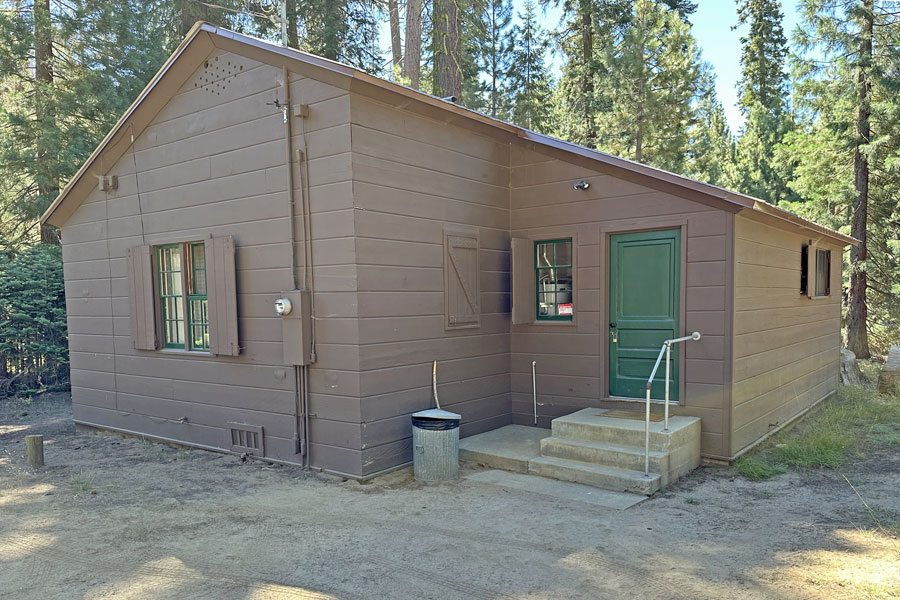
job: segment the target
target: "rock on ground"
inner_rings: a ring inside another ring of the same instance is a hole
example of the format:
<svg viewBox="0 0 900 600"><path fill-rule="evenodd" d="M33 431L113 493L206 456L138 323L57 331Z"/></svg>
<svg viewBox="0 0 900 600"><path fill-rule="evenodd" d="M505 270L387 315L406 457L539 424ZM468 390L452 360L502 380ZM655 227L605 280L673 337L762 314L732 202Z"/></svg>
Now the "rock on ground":
<svg viewBox="0 0 900 600"><path fill-rule="evenodd" d="M895 345L890 348L888 357L881 371L879 378L879 392L889 394L900 390L900 346Z"/></svg>

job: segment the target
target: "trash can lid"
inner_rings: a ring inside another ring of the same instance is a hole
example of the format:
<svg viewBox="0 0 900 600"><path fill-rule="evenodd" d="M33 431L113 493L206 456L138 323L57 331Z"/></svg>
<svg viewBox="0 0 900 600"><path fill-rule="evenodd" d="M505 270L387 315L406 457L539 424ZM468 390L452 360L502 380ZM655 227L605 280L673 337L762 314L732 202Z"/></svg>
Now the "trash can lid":
<svg viewBox="0 0 900 600"><path fill-rule="evenodd" d="M430 419L453 420L461 420L461 415L440 409L427 409L413 414L412 417Z"/></svg>

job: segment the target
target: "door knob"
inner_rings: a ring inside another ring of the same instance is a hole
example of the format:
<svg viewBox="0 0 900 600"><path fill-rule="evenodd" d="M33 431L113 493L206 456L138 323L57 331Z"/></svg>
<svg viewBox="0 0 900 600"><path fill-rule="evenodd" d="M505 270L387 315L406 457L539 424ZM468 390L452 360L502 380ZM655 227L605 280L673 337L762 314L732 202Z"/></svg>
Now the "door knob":
<svg viewBox="0 0 900 600"><path fill-rule="evenodd" d="M612 322L608 324L610 328L616 328L618 323Z"/></svg>

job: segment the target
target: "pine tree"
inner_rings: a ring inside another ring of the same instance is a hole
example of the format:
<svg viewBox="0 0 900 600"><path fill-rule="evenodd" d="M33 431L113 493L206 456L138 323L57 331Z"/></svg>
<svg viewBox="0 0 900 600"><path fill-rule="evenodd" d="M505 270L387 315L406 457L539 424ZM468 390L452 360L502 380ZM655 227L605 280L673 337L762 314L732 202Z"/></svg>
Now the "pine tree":
<svg viewBox="0 0 900 600"><path fill-rule="evenodd" d="M782 26L783 17L778 0L738 0L738 25L749 25L749 33L741 37L742 49L742 76L738 83L740 95L738 104L746 120L737 148L738 178L734 184L740 191L776 204L793 199L787 183L791 173L773 162L775 149L793 125L787 110L787 76L784 70L785 59L787 55L787 43Z"/></svg>
<svg viewBox="0 0 900 600"><path fill-rule="evenodd" d="M749 33L740 38L742 49L741 59L742 75L738 83L739 93L739 106L746 116L757 102L775 117L780 117L785 108L787 76L784 70L787 53L787 40L784 34L782 25L783 17L779 0L738 0L738 25L749 25Z"/></svg>
<svg viewBox="0 0 900 600"><path fill-rule="evenodd" d="M730 187L735 177L735 140L727 122L723 106L717 97L715 89L715 76L708 64L703 66L705 70L699 99L697 103L695 121L689 129L689 145L687 166L685 172L690 176L701 181L724 187Z"/></svg>
<svg viewBox="0 0 900 600"><path fill-rule="evenodd" d="M46 228L38 236L37 219L54 199L59 189L75 172L164 61L167 54L166 42L169 34L159 16L163 7L132 0L127 3L98 0L73 0L58 4L41 0L36 3L19 2L17 12L0 13L0 146L0 238L10 245L20 247L38 239L54 241L54 234ZM41 57L35 62L29 61L30 56Z"/></svg>
<svg viewBox="0 0 900 600"><path fill-rule="evenodd" d="M476 64L484 80L478 87L485 97L485 112L495 118L506 118L509 110L507 99L507 74L512 58L512 45L508 33L512 20L512 0L486 0L480 12L479 26L475 30L480 36L475 45L477 50Z"/></svg>
<svg viewBox="0 0 900 600"><path fill-rule="evenodd" d="M600 147L622 156L677 172L683 170L688 144L688 130L693 117L692 101L700 85L699 55L689 25L682 21L678 13L655 0L635 0L630 21L621 38L605 55L607 95L613 100L611 110L601 116L598 124Z"/></svg>
<svg viewBox="0 0 900 600"><path fill-rule="evenodd" d="M553 83L546 61L546 56L550 46L549 34L538 23L537 8L533 0L527 0L518 16L520 23L514 26L509 34L508 46L513 49L512 56L507 75L511 94L511 119L517 125L542 133L551 131Z"/></svg>
<svg viewBox="0 0 900 600"><path fill-rule="evenodd" d="M900 60L896 39L900 29L900 16L892 9L893 3L873 0L846 0L842 1L806 0L802 3L803 20L796 36L797 45L810 56L798 61L796 103L811 123L788 137L780 154L785 161L793 161L795 176L790 186L804 199L790 206L793 210L841 228L861 242L849 249L849 279L846 290L845 346L862 358L871 356L870 341L874 340L882 351L890 341L896 341L900 309L900 287L895 283L900 277L900 265L891 257L897 243L897 199L900 194L900 173L897 168L900 148L896 73ZM880 252L869 254L869 248L878 248Z"/></svg>

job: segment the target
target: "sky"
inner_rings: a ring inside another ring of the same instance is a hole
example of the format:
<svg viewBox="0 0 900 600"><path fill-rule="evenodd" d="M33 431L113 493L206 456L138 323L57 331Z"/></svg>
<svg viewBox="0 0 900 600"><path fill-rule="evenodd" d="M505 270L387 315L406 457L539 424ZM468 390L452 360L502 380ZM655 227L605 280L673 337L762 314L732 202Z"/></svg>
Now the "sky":
<svg viewBox="0 0 900 600"><path fill-rule="evenodd" d="M747 29L746 25L732 32L731 27L737 23L736 3L732 0L698 0L698 9L691 17L693 33L701 48L703 59L712 64L717 76L717 95L725 110L729 125L736 134L743 124L743 118L736 106L737 96L736 84L740 76L740 38ZM782 9L784 16L783 28L789 40L798 22L799 16L795 0L782 0Z"/></svg>

